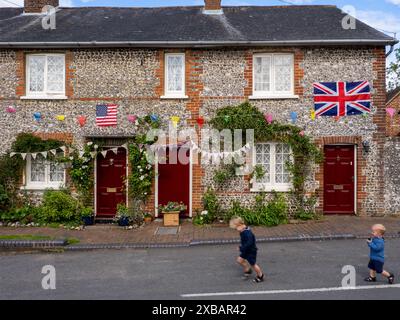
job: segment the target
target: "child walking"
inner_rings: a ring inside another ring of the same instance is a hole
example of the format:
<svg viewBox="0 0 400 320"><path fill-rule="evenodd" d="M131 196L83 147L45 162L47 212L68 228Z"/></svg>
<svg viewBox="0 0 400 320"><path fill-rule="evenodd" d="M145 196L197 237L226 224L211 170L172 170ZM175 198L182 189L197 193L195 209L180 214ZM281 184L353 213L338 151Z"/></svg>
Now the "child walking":
<svg viewBox="0 0 400 320"><path fill-rule="evenodd" d="M389 284L394 284L394 274L390 273L383 269L384 263L384 248L385 242L383 236L386 230L382 224L376 224L372 226L372 237L367 240L368 245L370 249L370 260L368 266L370 273L369 277L365 278L365 281L370 282L376 282L376 273L381 274L388 279Z"/></svg>
<svg viewBox="0 0 400 320"><path fill-rule="evenodd" d="M237 259L237 263L243 267L244 271L244 278L248 278L251 274L254 269L256 276L253 281L257 283L264 281L264 276L263 272L260 267L256 263L257 253L256 240L254 235L250 228L246 226L242 218L236 217L231 219L230 223L230 227L237 230L240 234L241 244L239 248L240 251L240 255Z"/></svg>

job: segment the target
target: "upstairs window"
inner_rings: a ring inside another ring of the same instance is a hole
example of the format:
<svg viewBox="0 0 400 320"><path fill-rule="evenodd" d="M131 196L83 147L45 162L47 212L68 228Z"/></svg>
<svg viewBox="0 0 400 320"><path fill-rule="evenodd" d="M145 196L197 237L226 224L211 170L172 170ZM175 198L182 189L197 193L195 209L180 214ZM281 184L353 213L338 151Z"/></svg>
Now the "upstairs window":
<svg viewBox="0 0 400 320"><path fill-rule="evenodd" d="M165 97L185 97L185 54L181 53L171 53L165 55Z"/></svg>
<svg viewBox="0 0 400 320"><path fill-rule="evenodd" d="M27 84L26 95L29 97L40 97L65 96L65 55L61 54L33 54L27 56Z"/></svg>
<svg viewBox="0 0 400 320"><path fill-rule="evenodd" d="M253 96L257 97L270 97L289 96L294 95L294 59L292 54L255 54L253 61Z"/></svg>

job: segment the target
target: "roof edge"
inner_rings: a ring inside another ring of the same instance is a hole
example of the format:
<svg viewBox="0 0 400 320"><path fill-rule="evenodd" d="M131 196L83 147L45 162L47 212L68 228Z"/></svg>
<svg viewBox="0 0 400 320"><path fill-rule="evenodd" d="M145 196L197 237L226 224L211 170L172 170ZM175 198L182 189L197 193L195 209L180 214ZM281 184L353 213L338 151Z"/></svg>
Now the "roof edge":
<svg viewBox="0 0 400 320"><path fill-rule="evenodd" d="M204 47L227 46L262 46L266 45L271 46L283 46L298 45L307 46L330 45L394 45L400 42L393 37L391 40L375 39L343 39L321 40L301 40L279 41L103 41L99 42L95 41L83 42L6 42L0 42L0 48L75 48L116 47Z"/></svg>

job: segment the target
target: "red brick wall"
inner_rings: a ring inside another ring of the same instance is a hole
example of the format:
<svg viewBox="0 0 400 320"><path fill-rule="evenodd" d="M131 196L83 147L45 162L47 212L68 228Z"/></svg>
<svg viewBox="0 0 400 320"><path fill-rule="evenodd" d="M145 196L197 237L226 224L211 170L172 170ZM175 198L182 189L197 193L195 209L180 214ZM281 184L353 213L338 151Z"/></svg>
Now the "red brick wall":
<svg viewBox="0 0 400 320"><path fill-rule="evenodd" d="M34 13L41 12L43 7L47 5L50 5L54 7L58 7L59 5L59 0L24 0L24 11L28 13Z"/></svg>
<svg viewBox="0 0 400 320"><path fill-rule="evenodd" d="M392 119L389 115L390 114L386 114L386 132L387 136L396 136L400 135L400 91L394 98L386 104L386 107L390 107L395 109L396 110L394 115Z"/></svg>

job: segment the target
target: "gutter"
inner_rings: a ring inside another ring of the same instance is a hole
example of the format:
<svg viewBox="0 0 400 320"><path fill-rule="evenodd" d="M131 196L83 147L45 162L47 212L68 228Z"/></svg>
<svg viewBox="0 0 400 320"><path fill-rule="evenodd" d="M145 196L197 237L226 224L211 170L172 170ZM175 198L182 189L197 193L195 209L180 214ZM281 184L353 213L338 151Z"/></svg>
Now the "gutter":
<svg viewBox="0 0 400 320"><path fill-rule="evenodd" d="M152 47L190 47L197 48L220 47L254 46L290 46L294 45L309 46L330 45L328 46L347 45L354 45L358 46L367 45L395 45L400 41L393 38L392 40L372 39L344 39L322 40L300 40L278 41L194 41L112 41L62 42L0 42L0 48L82 48L105 47Z"/></svg>

